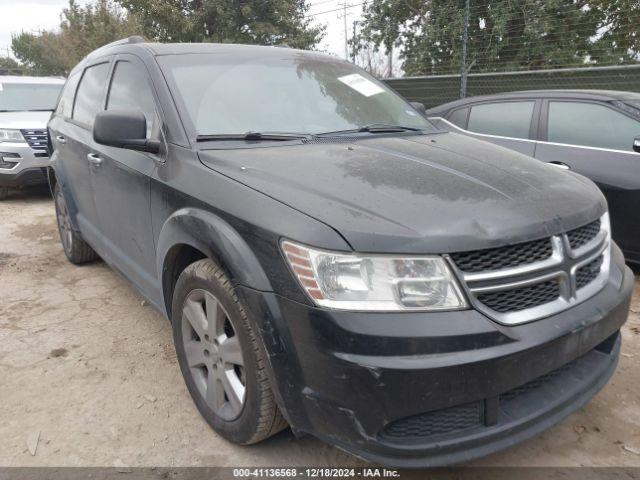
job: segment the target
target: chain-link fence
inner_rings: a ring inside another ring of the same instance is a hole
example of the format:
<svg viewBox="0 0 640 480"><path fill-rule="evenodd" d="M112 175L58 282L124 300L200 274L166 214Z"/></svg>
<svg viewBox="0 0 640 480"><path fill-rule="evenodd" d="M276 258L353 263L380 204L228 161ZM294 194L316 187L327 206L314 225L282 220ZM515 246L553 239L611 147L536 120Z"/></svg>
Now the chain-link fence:
<svg viewBox="0 0 640 480"><path fill-rule="evenodd" d="M388 0L397 2L395 13L405 23L396 42L402 47L406 77L386 80L390 85L407 98L433 106L462 97L519 90L560 88L567 89L607 89L640 91L640 3L636 0L442 0L436 1ZM387 0L373 0L372 6L365 14L373 31L384 36L384 22L394 20L380 13Z"/></svg>
<svg viewBox="0 0 640 480"><path fill-rule="evenodd" d="M640 92L640 64L620 66L558 69L469 74L467 80L467 96L471 96L523 90L542 89L591 89L618 90ZM427 109L459 98L460 75L437 75L433 76L388 79L384 81L407 99L424 103Z"/></svg>

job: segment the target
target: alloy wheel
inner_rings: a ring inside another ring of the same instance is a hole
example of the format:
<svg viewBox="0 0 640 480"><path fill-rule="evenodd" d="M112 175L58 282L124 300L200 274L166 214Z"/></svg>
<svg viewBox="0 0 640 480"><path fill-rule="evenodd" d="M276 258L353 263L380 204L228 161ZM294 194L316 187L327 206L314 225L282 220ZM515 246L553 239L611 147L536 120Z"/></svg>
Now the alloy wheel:
<svg viewBox="0 0 640 480"><path fill-rule="evenodd" d="M187 365L198 390L210 408L221 418L228 421L233 420L241 414L246 399L246 380L244 368L244 360L238 336L228 314L221 304L211 293L201 289L197 289L190 292L183 305L182 314L182 338Z"/></svg>
<svg viewBox="0 0 640 480"><path fill-rule="evenodd" d="M62 192L58 190L55 201L57 218L61 241L64 249L67 253L72 250L72 230L70 218L67 206L64 198Z"/></svg>

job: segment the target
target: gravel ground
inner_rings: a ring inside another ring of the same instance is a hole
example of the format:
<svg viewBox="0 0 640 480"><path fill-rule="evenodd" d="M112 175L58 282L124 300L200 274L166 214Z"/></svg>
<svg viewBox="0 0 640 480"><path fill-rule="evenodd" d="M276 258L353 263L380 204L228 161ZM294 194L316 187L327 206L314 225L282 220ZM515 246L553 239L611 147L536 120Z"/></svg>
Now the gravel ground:
<svg viewBox="0 0 640 480"><path fill-rule="evenodd" d="M288 430L252 448L235 446L218 437L199 416L185 388L175 357L168 321L148 306L129 284L100 261L80 268L68 263L59 244L52 202L45 192L21 192L0 203L0 374L0 466L178 466L363 465L360 461L310 437L295 439ZM491 466L640 466L640 284L637 280L632 314L623 330L623 353L612 381L588 405L557 426L527 442L473 464ZM37 444L35 456L29 451Z"/></svg>

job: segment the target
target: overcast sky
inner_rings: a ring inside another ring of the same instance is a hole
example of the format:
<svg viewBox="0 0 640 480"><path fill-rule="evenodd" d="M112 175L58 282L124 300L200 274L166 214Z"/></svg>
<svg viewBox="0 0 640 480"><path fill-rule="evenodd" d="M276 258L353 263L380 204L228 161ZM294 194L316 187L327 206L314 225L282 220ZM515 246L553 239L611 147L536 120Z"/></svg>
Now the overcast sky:
<svg viewBox="0 0 640 480"><path fill-rule="evenodd" d="M36 31L43 29L53 29L58 26L62 9L68 4L68 0L0 0L0 56L7 56L7 50L10 46L12 33ZM311 5L309 12L315 22L327 25L327 34L324 41L319 45L321 49L344 57L344 23L342 19L342 0L308 0ZM363 0L345 0L348 5L354 6L347 9L348 35L352 34L352 22L360 17ZM86 4L91 0L78 0L78 4Z"/></svg>

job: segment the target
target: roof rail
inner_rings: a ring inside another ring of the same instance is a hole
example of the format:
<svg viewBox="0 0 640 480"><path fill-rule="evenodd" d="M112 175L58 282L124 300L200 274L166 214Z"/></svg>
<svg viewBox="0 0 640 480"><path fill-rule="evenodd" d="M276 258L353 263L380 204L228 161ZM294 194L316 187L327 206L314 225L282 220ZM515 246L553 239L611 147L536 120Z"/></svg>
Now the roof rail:
<svg viewBox="0 0 640 480"><path fill-rule="evenodd" d="M126 44L133 44L142 43L144 42L144 38L140 36L130 36L130 37L122 39L117 40L113 42L107 44L99 48L100 49L101 49L114 46Z"/></svg>
<svg viewBox="0 0 640 480"><path fill-rule="evenodd" d="M100 52L108 48L120 45L144 43L145 41L142 36L130 36L130 37L122 39L117 40L113 42L106 44L90 53L90 55L95 53Z"/></svg>

